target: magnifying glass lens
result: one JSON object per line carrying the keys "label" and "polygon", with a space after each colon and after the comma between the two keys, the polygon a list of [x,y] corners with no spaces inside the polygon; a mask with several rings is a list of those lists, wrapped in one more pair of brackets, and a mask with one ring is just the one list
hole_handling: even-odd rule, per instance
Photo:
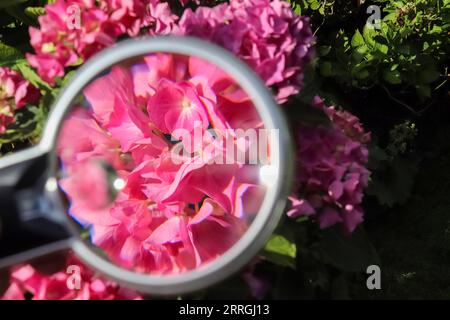
{"label": "magnifying glass lens", "polygon": [[215,65],[197,57],[160,52],[123,61],[100,74],[83,88],[64,121],[58,137],[57,154],[60,167],[59,186],[67,201],[67,211],[80,230],[80,234],[101,256],[120,267],[142,273],[161,275],[177,274],[196,269],[211,263],[231,249],[246,233],[260,210],[266,196],[267,187],[275,180],[276,170],[271,163],[271,142],[276,132],[266,130],[259,114],[248,94],[242,89],[237,80]]}

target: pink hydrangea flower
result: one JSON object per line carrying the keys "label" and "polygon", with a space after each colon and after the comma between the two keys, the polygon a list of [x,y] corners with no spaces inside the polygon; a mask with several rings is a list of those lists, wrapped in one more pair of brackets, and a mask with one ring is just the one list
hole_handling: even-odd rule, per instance
{"label": "pink hydrangea flower", "polygon": [[142,298],[139,294],[131,290],[122,287],[111,281],[102,279],[95,274],[74,257],[70,256],[67,262],[67,266],[74,266],[80,269],[80,286],[77,288],[71,278],[73,271],[67,273],[67,268],[53,274],[43,274],[30,265],[20,265],[13,268],[10,275],[10,283],[8,287],[1,297],[1,300],[22,300],[29,299],[30,294],[32,300],[141,300]]}
{"label": "pink hydrangea flower", "polygon": [[100,1],[58,0],[53,4],[46,6],[46,15],[39,17],[40,29],[30,28],[31,43],[36,51],[36,55],[28,54],[27,59],[43,79],[53,85],[56,77],[63,77],[66,67],[77,65],[102,49],[111,45],[122,35],[136,36],[142,33],[153,35],[158,34],[168,34],[191,35],[214,42],[228,49],[254,69],[268,85],[274,89],[277,100],[282,104],[290,96],[299,92],[302,86],[304,68],[313,55],[312,45],[313,38],[308,18],[297,16],[286,2],[278,0],[233,0],[228,4],[221,4],[212,8],[200,7],[194,12],[190,9],[185,10],[180,20],[171,11],[167,3],[156,0],[104,0]]}
{"label": "pink hydrangea flower", "polygon": [[370,173],[365,167],[368,160],[368,153],[367,144],[370,139],[370,134],[365,132],[358,118],[345,111],[339,111],[332,107],[326,107],[320,98],[316,97],[314,103],[314,107],[319,108],[328,115],[332,123],[332,128],[318,127],[314,128],[308,127],[300,127],[297,132],[298,142],[297,162],[298,166],[298,191],[290,197],[291,207],[287,214],[291,217],[302,215],[310,216],[317,220],[320,228],[326,228],[337,224],[341,225],[346,232],[352,232],[363,220],[363,212],[360,206],[363,196],[363,190],[367,186]]}
{"label": "pink hydrangea flower", "polygon": [[147,29],[150,35],[156,35],[154,34],[165,35],[170,34],[178,29],[177,23],[178,19],[177,15],[173,14],[167,2],[161,2],[158,0],[150,0],[147,6],[147,13],[144,20],[143,26]]}
{"label": "pink hydrangea flower", "polygon": [[[58,145],[58,151],[68,177],[60,182],[71,202],[70,214],[83,225],[92,227],[91,241],[104,250],[113,261],[125,267],[144,272],[159,273],[178,273],[198,267],[220,256],[238,240],[248,227],[248,219],[257,212],[264,190],[254,169],[242,163],[218,164],[213,162],[223,145],[215,141],[206,129],[221,129],[260,127],[262,122],[250,100],[234,81],[216,67],[195,58],[166,54],[154,54],[146,57],[129,68],[114,66],[108,74],[97,79],[83,91],[92,109],[76,109],[65,122]],[[86,192],[86,186],[78,188],[75,183],[84,183],[77,172],[86,161],[102,158],[111,164],[125,183],[113,205],[95,210],[84,203],[80,196]],[[174,148],[180,144],[190,152],[186,155],[174,152]],[[201,132],[201,141],[191,140],[197,129]]]}
{"label": "pink hydrangea flower", "polygon": [[50,84],[54,86],[56,77],[62,77],[65,73],[64,68],[77,65],[102,49],[115,43],[118,37],[126,34],[130,36],[137,36],[142,29],[146,28],[150,34],[167,34],[174,28],[177,17],[171,13],[167,3],[161,3],[156,0],[103,0],[99,1],[89,0],[58,0],[46,6],[46,14],[39,17],[40,29],[31,27],[29,31],[32,45],[36,54],[27,54],[27,58],[31,65],[37,69],[40,76]]}
{"label": "pink hydrangea flower", "polygon": [[5,67],[0,67],[0,134],[5,133],[8,125],[14,122],[14,114],[15,110],[20,109],[26,105],[36,103],[39,99],[40,95],[39,90],[27,81],[17,72]]}
{"label": "pink hydrangea flower", "polygon": [[229,4],[221,4],[212,8],[200,7],[194,12],[189,9],[185,10],[179,22],[180,33],[197,36],[204,39],[208,39],[228,49],[252,67],[265,82],[269,86],[275,89],[276,98],[281,103],[285,102],[289,96],[298,93],[302,85],[304,68],[312,56],[313,36],[309,24],[308,18],[299,16],[294,13],[287,2],[277,0],[273,1],[265,0],[231,0]]}

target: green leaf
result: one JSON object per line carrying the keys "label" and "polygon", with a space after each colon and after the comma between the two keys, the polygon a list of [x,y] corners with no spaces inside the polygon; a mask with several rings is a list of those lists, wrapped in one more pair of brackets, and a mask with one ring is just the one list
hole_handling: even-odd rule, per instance
{"label": "green leaf", "polygon": [[[364,56],[364,54],[368,51],[368,47],[364,44],[365,45],[360,45],[362,46],[357,47],[355,52],[360,55],[363,56]],[[360,60],[362,60],[361,58]]]}
{"label": "green leaf", "polygon": [[368,27],[367,24],[363,27],[363,35],[364,41],[368,44],[372,46],[375,44],[375,40],[373,38],[377,35],[377,31],[376,33],[375,29]]}
{"label": "green leaf", "polygon": [[398,52],[404,55],[410,55],[411,53],[411,46],[408,44],[404,44],[399,46],[398,45],[397,50]]}
{"label": "green leaf", "polygon": [[298,4],[293,4],[291,3],[293,10],[295,14],[300,15],[302,14],[302,7]]}
{"label": "green leaf", "polygon": [[429,34],[438,34],[442,33],[443,30],[442,27],[438,26],[439,25],[434,25],[432,29],[433,30],[430,30]]}
{"label": "green leaf", "polygon": [[375,250],[362,227],[358,227],[351,235],[345,235],[333,228],[324,231],[324,236],[314,247],[319,253],[324,262],[334,266],[341,270],[356,272],[362,272],[366,270],[367,266],[374,264],[380,264],[378,255]]}
{"label": "green leaf", "polygon": [[61,82],[61,87],[63,87],[69,83],[69,82],[76,73],[76,70],[73,70],[71,71],[66,74]]}
{"label": "green leaf", "polygon": [[267,242],[263,252],[261,253],[261,257],[266,260],[278,265],[295,269],[296,265],[295,258],[297,253],[296,250],[296,245],[283,236],[281,235],[274,234]]}
{"label": "green leaf", "polygon": [[356,47],[363,46],[365,43],[364,39],[359,30],[356,30],[356,31],[351,40],[351,43],[352,47]]}
{"label": "green leaf", "polygon": [[24,12],[25,12],[26,15],[33,19],[37,21],[37,18],[40,16],[45,14],[45,8],[43,7],[27,7]]}
{"label": "green leaf", "polygon": [[359,69],[355,70],[354,74],[357,79],[362,80],[368,78],[370,75],[369,71],[367,69],[361,68],[357,68]]}
{"label": "green leaf", "polygon": [[330,62],[326,61],[321,64],[320,63],[319,69],[320,73],[325,77],[329,77],[333,75],[332,66],[332,64]]}
{"label": "green leaf", "polygon": [[309,217],[307,216],[300,216],[294,220],[298,223],[303,223],[307,221],[309,221]]}
{"label": "green leaf", "polygon": [[324,56],[328,55],[331,50],[331,46],[329,45],[325,45],[323,46],[319,46],[317,49],[317,51],[320,56]]}
{"label": "green leaf", "polygon": [[325,5],[321,5],[319,9],[319,13],[322,15],[326,14],[325,13]]}
{"label": "green leaf", "polygon": [[390,71],[393,71],[397,69],[399,65],[400,64],[392,64],[390,68]]}
{"label": "green leaf", "polygon": [[390,21],[392,22],[396,20],[396,14],[397,13],[393,12],[388,14],[383,18],[383,21]]}
{"label": "green leaf", "polygon": [[385,44],[387,43],[385,39],[382,43],[380,39],[384,39],[383,38],[376,30],[371,28],[366,24],[363,29],[363,36],[365,43],[369,45],[369,46],[383,54],[387,54],[388,50],[388,46]]}
{"label": "green leaf", "polygon": [[315,10],[319,9],[321,5],[318,1],[315,1],[310,4],[310,8],[313,10]]}
{"label": "green leaf", "polygon": [[35,86],[46,90],[52,90],[52,89],[48,83],[41,79],[37,73],[30,67],[27,61],[24,61],[24,62],[17,64],[16,67],[19,70],[23,77]]}
{"label": "green leaf", "polygon": [[273,234],[270,238],[266,244],[264,250],[282,255],[283,255],[294,258],[296,257],[296,245],[281,235]]}
{"label": "green leaf", "polygon": [[5,133],[0,135],[0,145],[3,144],[20,141],[24,141],[28,139],[32,140],[35,142],[39,137],[42,130],[42,125],[45,119],[46,115],[45,110],[41,108],[34,106],[28,105],[16,111],[14,115],[15,119],[15,122],[9,125]]}
{"label": "green leaf", "polygon": [[23,58],[23,54],[20,51],[13,47],[8,45],[1,42],[0,43],[0,65],[8,65],[12,64],[16,62],[16,60]]}
{"label": "green leaf", "polygon": [[400,72],[397,70],[386,70],[383,72],[383,76],[384,80],[391,84],[400,84],[402,81]]}

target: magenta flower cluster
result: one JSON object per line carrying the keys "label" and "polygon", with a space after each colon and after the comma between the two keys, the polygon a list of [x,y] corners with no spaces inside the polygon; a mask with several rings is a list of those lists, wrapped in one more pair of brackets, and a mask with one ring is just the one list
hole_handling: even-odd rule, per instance
{"label": "magenta flower cluster", "polygon": [[100,1],[88,0],[60,0],[46,7],[46,15],[39,17],[40,29],[30,28],[31,43],[37,54],[27,56],[29,63],[35,67],[42,78],[54,85],[55,78],[64,76],[64,68],[77,65],[102,49],[113,44],[122,35],[136,36],[140,33],[151,34],[171,34],[196,36],[216,43],[228,49],[252,67],[268,85],[274,89],[277,100],[281,103],[286,101],[288,97],[299,92],[302,85],[304,68],[312,56],[313,37],[309,24],[308,18],[296,15],[287,2],[276,0],[233,0],[228,4],[221,4],[212,8],[200,7],[194,12],[190,9],[186,9],[180,19],[171,12],[167,4],[156,0],[149,1],[141,0],[104,0]]}
{"label": "magenta flower cluster", "polygon": [[40,29],[31,27],[29,31],[32,45],[36,54],[28,54],[27,58],[30,64],[37,69],[40,76],[49,83],[53,85],[56,77],[64,77],[66,67],[77,66],[97,52],[115,43],[119,37],[124,35],[137,36],[141,30],[145,28],[148,34],[165,34],[170,33],[177,17],[172,14],[167,4],[154,0],[149,1],[141,0],[59,0],[52,4],[46,6],[46,14],[39,17]]}
{"label": "magenta flower cluster", "polygon": [[303,216],[311,216],[318,221],[320,228],[326,228],[337,224],[341,225],[346,232],[352,232],[363,220],[363,212],[360,206],[363,196],[363,190],[367,186],[370,173],[365,166],[368,160],[368,153],[367,144],[370,139],[370,134],[365,132],[358,118],[345,111],[339,111],[332,107],[327,107],[320,98],[316,97],[314,101],[314,107],[321,109],[328,115],[332,124],[331,128],[321,127],[300,127],[297,132],[298,144],[297,160],[298,180],[298,189],[294,195],[290,197],[291,207],[287,214],[291,217]]}
{"label": "magenta flower cluster", "polygon": [[222,4],[212,8],[201,7],[194,12],[187,8],[179,21],[179,27],[181,34],[194,35],[204,39],[208,39],[228,49],[253,68],[269,87],[273,87],[278,102],[285,102],[289,96],[298,93],[302,86],[304,69],[314,53],[312,49],[313,37],[309,24],[308,18],[296,15],[286,1],[252,0],[231,0],[229,4]]}

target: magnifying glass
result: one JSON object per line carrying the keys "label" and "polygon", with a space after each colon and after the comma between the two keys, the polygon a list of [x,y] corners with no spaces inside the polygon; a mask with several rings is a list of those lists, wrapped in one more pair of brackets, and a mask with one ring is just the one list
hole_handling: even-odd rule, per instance
{"label": "magnifying glass", "polygon": [[155,37],[148,39],[136,39],[124,41],[98,54],[81,67],[56,100],[40,142],[37,146],[0,159],[0,194],[2,229],[0,233],[0,268],[66,248],[72,250],[90,267],[124,285],[152,294],[179,294],[193,291],[212,285],[239,270],[258,253],[280,220],[289,191],[292,167],[292,145],[286,123],[266,86],[247,66],[220,47],[189,37]]}

